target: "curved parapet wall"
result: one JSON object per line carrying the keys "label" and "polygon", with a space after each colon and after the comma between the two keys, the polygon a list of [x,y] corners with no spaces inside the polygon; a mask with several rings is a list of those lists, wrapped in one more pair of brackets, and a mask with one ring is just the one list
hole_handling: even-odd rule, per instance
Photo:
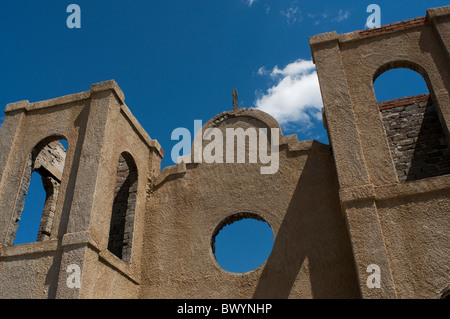
{"label": "curved parapet wall", "polygon": [[[249,143],[251,141],[248,128],[255,129],[257,145],[254,151],[258,152],[259,142],[259,129],[266,129],[268,133],[267,142],[267,154],[270,154],[271,144],[271,130],[276,130],[278,133],[278,138],[276,139],[278,150],[285,150],[289,152],[310,151],[318,153],[329,154],[331,150],[329,146],[313,140],[307,141],[299,141],[296,135],[292,135],[284,136],[278,122],[272,116],[265,112],[259,110],[242,108],[242,109],[224,112],[217,115],[204,124],[201,130],[194,139],[190,154],[178,159],[178,164],[164,168],[160,174],[155,179],[152,186],[157,187],[168,179],[176,178],[176,176],[183,176],[187,169],[196,167],[200,163],[204,162],[204,159],[197,160],[195,153],[203,152],[215,139],[211,138],[208,130],[213,129],[219,129],[221,132],[223,151],[223,164],[227,164],[226,143],[227,129],[231,129],[234,134],[236,144],[233,146],[238,147],[239,138],[245,139],[246,162],[249,163],[248,153],[250,152]],[[197,152],[195,139],[200,140],[198,151]],[[235,129],[243,129],[240,133]]]}
{"label": "curved parapet wall", "polygon": [[[343,217],[340,211],[336,174],[329,146],[313,141],[299,142],[296,136],[283,136],[277,122],[269,115],[261,111],[249,109],[239,109],[217,115],[203,126],[203,132],[216,127],[225,136],[227,129],[259,132],[259,128],[276,129],[279,133],[278,170],[273,174],[261,174],[260,167],[266,164],[245,162],[221,163],[181,163],[164,169],[156,179],[148,198],[148,212],[145,228],[149,231],[144,241],[143,277],[141,298],[182,298],[188,295],[193,298],[350,298],[359,296],[350,245]],[[214,255],[212,241],[224,222],[234,216],[249,217],[266,221],[272,229],[275,237],[272,253],[266,262],[255,270],[241,274],[227,272],[219,266]],[[249,151],[251,139],[247,137],[244,150]],[[201,143],[206,148],[211,141],[206,140]],[[225,160],[226,145],[224,141],[223,147]]]}

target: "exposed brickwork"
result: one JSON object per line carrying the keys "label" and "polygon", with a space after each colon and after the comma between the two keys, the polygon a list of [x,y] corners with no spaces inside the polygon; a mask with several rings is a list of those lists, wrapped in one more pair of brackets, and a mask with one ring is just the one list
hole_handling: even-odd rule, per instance
{"label": "exposed brickwork", "polygon": [[127,161],[122,154],[119,160],[117,171],[114,195],[113,211],[111,221],[108,248],[113,254],[124,261],[129,262],[131,258],[131,247],[133,235],[134,222],[137,188],[137,172],[134,163],[130,157]]}
{"label": "exposed brickwork", "polygon": [[412,96],[381,102],[378,105],[381,111],[382,110],[404,106],[411,105],[415,103],[428,102],[430,98],[430,94],[424,94],[420,95]]}
{"label": "exposed brickwork", "polygon": [[412,19],[394,23],[382,26],[378,28],[374,28],[361,31],[359,34],[360,38],[366,38],[393,33],[400,31],[405,30],[424,25],[426,22],[426,17],[420,17]]}
{"label": "exposed brickwork", "polygon": [[47,176],[42,176],[42,181],[44,188],[46,192],[46,200],[45,202],[38,234],[37,241],[44,241],[50,239],[56,208],[56,206],[60,188],[60,182],[48,174]]}
{"label": "exposed brickwork", "polygon": [[379,103],[380,110],[382,115],[386,134],[388,139],[392,155],[397,171],[400,182],[404,182],[448,174],[450,174],[450,154],[448,145],[439,119],[433,103],[429,95],[420,95]]}
{"label": "exposed brickwork", "polygon": [[38,170],[42,167],[49,173],[53,175],[57,180],[61,181],[62,177],[62,173],[64,169],[66,155],[66,151],[63,146],[59,141],[53,141],[46,145],[39,153],[34,163],[34,170]]}

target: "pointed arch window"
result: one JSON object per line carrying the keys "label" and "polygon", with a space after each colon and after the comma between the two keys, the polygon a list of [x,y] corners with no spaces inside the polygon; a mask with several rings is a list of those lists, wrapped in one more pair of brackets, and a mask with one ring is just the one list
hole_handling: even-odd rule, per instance
{"label": "pointed arch window", "polygon": [[35,146],[29,156],[24,169],[9,232],[8,241],[8,245],[13,245],[50,240],[53,226],[65,163],[66,155],[68,147],[67,140],[55,137],[51,137],[42,141]]}
{"label": "pointed arch window", "polygon": [[136,204],[138,175],[136,165],[131,155],[124,151],[119,158],[116,174],[116,179],[114,193],[114,198],[111,217],[108,246],[108,250],[116,256],[129,264],[131,258],[131,252],[133,236],[135,211]]}

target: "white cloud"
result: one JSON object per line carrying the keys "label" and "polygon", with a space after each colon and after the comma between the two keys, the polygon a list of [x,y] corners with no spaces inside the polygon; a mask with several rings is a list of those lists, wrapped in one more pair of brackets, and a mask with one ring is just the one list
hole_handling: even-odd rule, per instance
{"label": "white cloud", "polygon": [[259,68],[257,73],[260,75],[268,74],[267,73],[267,72],[264,66]]}
{"label": "white cloud", "polygon": [[350,15],[350,12],[347,10],[345,11],[341,9],[342,10],[339,10],[337,17],[333,19],[333,20],[337,22],[341,22],[348,19]]}
{"label": "white cloud", "polygon": [[284,10],[280,11],[280,14],[286,18],[287,22],[287,23],[291,24],[292,23],[299,22],[302,20],[301,13],[298,7],[296,6],[292,6],[286,10]]}
{"label": "white cloud", "polygon": [[258,70],[258,75],[270,75],[276,83],[264,93],[259,95],[255,103],[256,108],[272,115],[281,125],[298,124],[302,125],[308,128],[312,125],[312,119],[317,120],[321,120],[322,99],[316,70],[312,61],[300,59],[290,64],[281,69],[276,65],[272,70],[268,71],[263,67]]}
{"label": "white cloud", "polygon": [[314,25],[318,25],[327,20],[331,19],[331,21],[336,22],[341,22],[347,20],[350,16],[350,11],[341,9],[335,14],[330,14],[330,13],[326,11],[320,14],[316,14],[310,13],[306,16],[310,19],[313,20]]}
{"label": "white cloud", "polygon": [[311,72],[309,71],[316,68],[312,62],[312,61],[303,60],[299,59],[293,63],[288,64],[283,70],[280,70],[277,65],[274,68],[271,73],[272,78],[273,77],[280,76],[294,76],[303,74]]}
{"label": "white cloud", "polygon": [[257,1],[258,0],[248,0],[248,5],[251,7],[253,3]]}

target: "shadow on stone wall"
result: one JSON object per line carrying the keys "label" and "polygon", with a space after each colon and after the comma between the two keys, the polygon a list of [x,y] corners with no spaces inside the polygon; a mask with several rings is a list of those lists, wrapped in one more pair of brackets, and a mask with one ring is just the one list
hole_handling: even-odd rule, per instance
{"label": "shadow on stone wall", "polygon": [[400,182],[405,182],[443,175],[450,173],[450,153],[443,129],[437,113],[435,105],[429,95],[420,95],[379,103],[383,119],[385,131],[387,136],[397,174]]}
{"label": "shadow on stone wall", "polygon": [[407,175],[406,181],[416,180],[425,178],[450,174],[450,154],[447,142],[434,104],[430,99],[425,108],[423,118],[417,139],[411,161],[411,165]]}
{"label": "shadow on stone wall", "polygon": [[[315,155],[310,155],[307,161],[281,226],[276,236],[272,252],[265,265],[253,297],[257,299],[269,298],[278,299],[284,299],[289,297],[294,284],[304,286],[295,288],[303,295],[308,295],[311,290],[313,298],[360,298],[359,289],[352,253],[351,246],[344,219],[339,209],[338,186],[334,169],[327,167],[328,172],[317,172],[317,159]],[[295,281],[299,275],[299,282]]]}

